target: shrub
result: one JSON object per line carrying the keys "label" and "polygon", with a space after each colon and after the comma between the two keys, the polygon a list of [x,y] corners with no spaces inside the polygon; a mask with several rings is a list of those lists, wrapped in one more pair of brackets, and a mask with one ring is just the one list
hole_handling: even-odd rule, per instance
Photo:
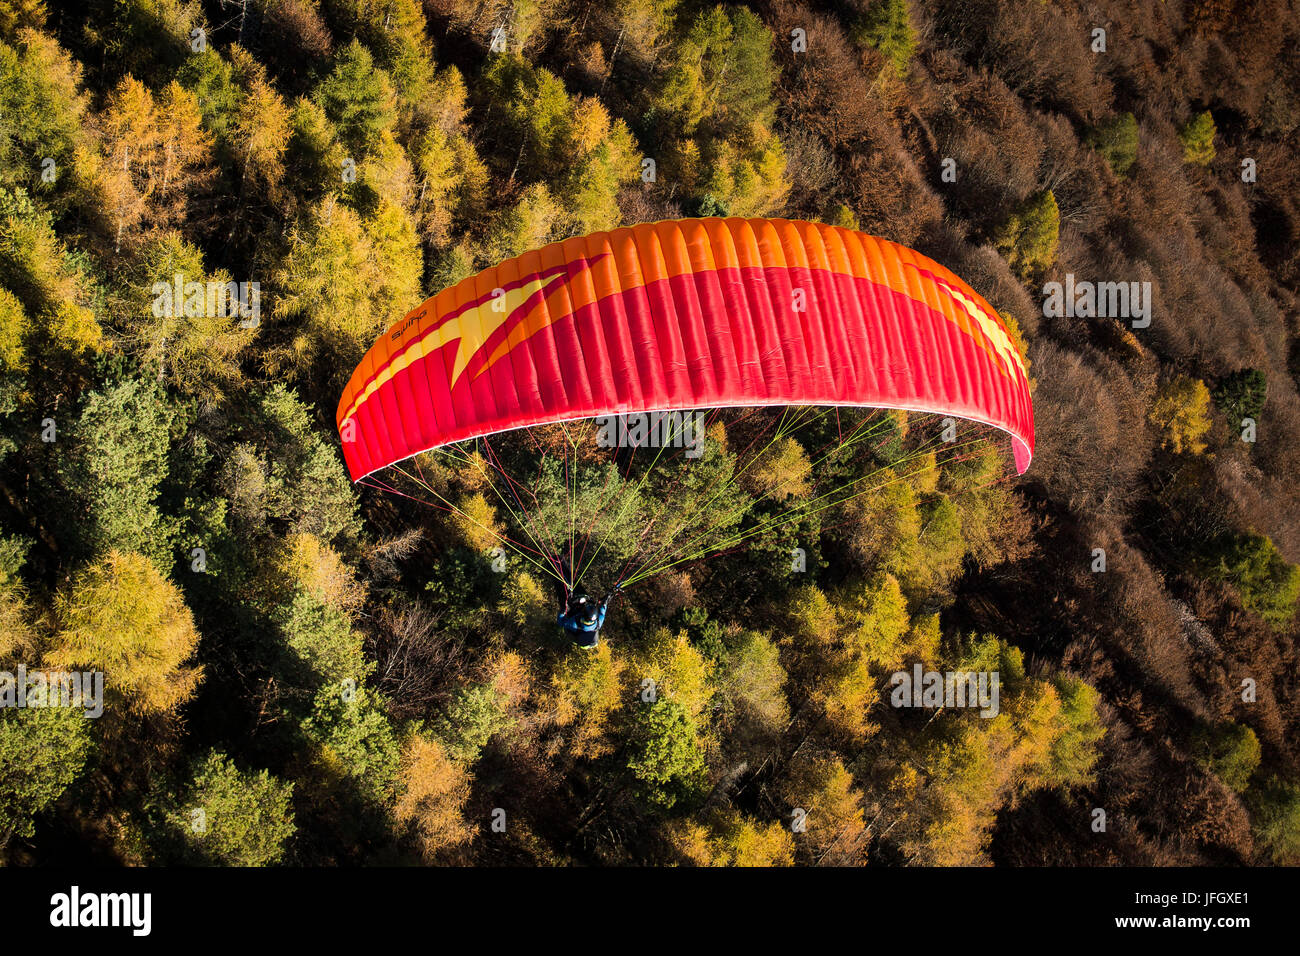
{"label": "shrub", "polygon": [[1268,537],[1252,533],[1234,536],[1221,545],[1218,551],[1214,575],[1236,588],[1244,605],[1274,625],[1283,626],[1293,617],[1300,594],[1300,567],[1286,562]]}
{"label": "shrub", "polygon": [[463,843],[473,837],[462,813],[470,795],[471,778],[462,765],[451,758],[438,740],[415,734],[407,741],[402,757],[399,795],[394,812],[395,819],[413,830],[421,850],[427,858],[441,849]]}
{"label": "shrub", "polygon": [[667,810],[700,794],[703,786],[705,770],[704,755],[699,742],[697,725],[687,709],[675,699],[661,698],[656,703],[645,705],[637,712],[632,735],[632,753],[627,766],[638,782],[638,793],[649,805]]}
{"label": "shrub", "polygon": [[113,552],[78,573],[56,596],[55,613],[58,629],[53,648],[44,663],[52,668],[105,671],[106,706],[113,707],[120,701],[138,713],[159,713],[173,710],[192,696],[201,680],[202,670],[191,664],[200,636],[179,589],[160,574],[155,566],[141,555]]}
{"label": "shrub", "polygon": [[778,648],[763,634],[747,631],[741,634],[727,651],[716,679],[720,705],[726,712],[766,733],[775,735],[784,729],[789,720],[789,708],[784,691],[787,675],[780,662]]}
{"label": "shrub", "polygon": [[145,553],[164,569],[171,564],[172,528],[155,503],[168,469],[169,438],[175,412],[156,383],[143,379],[127,379],[86,395],[71,441],[60,446],[59,470],[69,497],[66,508],[56,514],[63,543],[80,556],[98,557],[113,549]]}
{"label": "shrub", "polygon": [[852,37],[857,43],[878,49],[899,77],[905,76],[917,46],[916,35],[911,23],[906,0],[878,0],[852,28]]}
{"label": "shrub", "polygon": [[743,480],[747,490],[757,497],[770,496],[773,501],[782,501],[789,497],[802,498],[808,494],[812,466],[805,450],[798,441],[786,436],[758,453],[745,471]]}
{"label": "shrub", "polygon": [[503,697],[490,683],[468,684],[455,692],[444,719],[439,721],[437,729],[451,756],[467,764],[472,763],[492,737],[511,728],[514,722],[506,709]]}
{"label": "shrub", "polygon": [[1208,413],[1210,394],[1203,381],[1180,376],[1162,385],[1148,414],[1148,420],[1163,431],[1162,445],[1177,454],[1187,453],[1200,454],[1206,449],[1201,439],[1210,428]]}
{"label": "shrub", "polygon": [[1231,427],[1240,427],[1242,420],[1246,417],[1258,422],[1261,416],[1266,398],[1267,384],[1265,373],[1257,369],[1241,369],[1224,377],[1211,393],[1215,403],[1226,416]]}
{"label": "shrub", "polygon": [[1119,176],[1124,175],[1136,159],[1138,143],[1138,126],[1134,114],[1127,112],[1100,123],[1089,132],[1086,140],[1105,160],[1115,174]]}
{"label": "shrub", "polygon": [[476,493],[462,499],[448,520],[459,538],[469,547],[477,552],[486,552],[501,542],[504,529],[494,508],[481,493]]}
{"label": "shrub", "polygon": [[[0,849],[11,835],[28,836],[33,832],[33,818],[56,801],[80,774],[91,752],[89,724],[80,711],[68,707],[22,708],[7,707],[0,711]],[[0,625],[5,622],[0,608]]]}
{"label": "shrub", "polygon": [[831,755],[801,754],[793,759],[788,779],[782,783],[781,794],[788,805],[806,811],[806,828],[800,840],[800,850],[810,854],[812,862],[818,862],[833,851],[837,851],[835,862],[843,862],[837,854],[844,854],[850,861],[865,835],[866,826],[858,792],[854,787],[854,779],[839,757]]}
{"label": "shrub", "polygon": [[1216,154],[1214,143],[1216,128],[1212,117],[1209,111],[1203,111],[1195,116],[1180,129],[1179,137],[1184,149],[1184,161],[1201,166],[1208,166],[1214,159]]}
{"label": "shrub", "polygon": [[1203,729],[1197,734],[1193,746],[1199,762],[1235,792],[1242,793],[1247,789],[1250,779],[1258,767],[1261,759],[1260,743],[1254,731],[1249,727],[1230,722],[1226,722],[1215,726]]}
{"label": "shrub", "polygon": [[1273,778],[1249,801],[1252,809],[1252,821],[1257,841],[1274,863],[1282,864],[1295,863],[1300,857],[1300,784]]}
{"label": "shrub", "polygon": [[1091,685],[1071,675],[1061,674],[1052,680],[1061,705],[1055,728],[1060,731],[1050,748],[1049,761],[1042,771],[1044,783],[1051,786],[1075,785],[1091,782],[1094,767],[1099,756],[1097,746],[1106,732],[1097,712],[1100,695]]}
{"label": "shrub", "polygon": [[0,535],[0,588],[18,580],[19,574],[26,560],[27,553],[33,543],[30,539],[17,535],[4,536]]}
{"label": "shrub", "polygon": [[384,709],[385,700],[362,685],[352,693],[341,693],[338,687],[324,687],[315,697],[312,715],[300,725],[305,734],[319,749],[317,757],[341,776],[349,778],[362,797],[377,803],[389,804],[395,792],[401,757],[400,747]]}
{"label": "shrub", "polygon": [[613,751],[611,725],[613,716],[622,702],[622,680],[625,664],[611,655],[609,642],[602,642],[594,652],[572,647],[551,676],[548,700],[552,718],[557,725],[568,729],[569,750],[576,757],[598,757]]}
{"label": "shrub", "polygon": [[286,842],[295,830],[290,804],[293,785],[281,782],[264,770],[259,772],[242,772],[223,753],[212,751],[202,761],[196,761],[182,799],[169,798],[165,811],[165,830],[156,851],[165,859],[194,864],[237,866],[263,866],[280,862]]}
{"label": "shrub", "polygon": [[1046,270],[1055,262],[1059,238],[1060,213],[1054,194],[1050,189],[1031,196],[1017,208],[994,235],[994,245],[1006,258],[1008,263],[1022,280],[1028,280]]}
{"label": "shrub", "polygon": [[672,828],[670,840],[676,850],[692,865],[714,867],[733,866],[754,867],[785,866],[793,864],[794,842],[789,831],[779,822],[760,823],[745,817],[730,807],[710,814],[706,823],[687,821]]}

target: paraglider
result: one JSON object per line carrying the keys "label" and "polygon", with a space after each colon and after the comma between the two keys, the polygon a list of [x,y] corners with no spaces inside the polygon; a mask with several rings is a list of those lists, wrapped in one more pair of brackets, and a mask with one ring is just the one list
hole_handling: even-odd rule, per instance
{"label": "paraglider", "polygon": [[610,602],[622,589],[618,585],[598,601],[589,595],[581,583],[575,582],[571,588],[565,582],[571,578],[570,566],[563,556],[555,555],[551,562],[560,570],[560,578],[557,582],[557,596],[559,604],[556,623],[569,638],[580,648],[591,650],[598,646],[600,632],[603,627]]}
{"label": "paraglider", "polygon": [[[778,431],[804,407],[897,409],[939,414],[995,427],[1009,433],[1016,471],[1023,474],[1033,456],[1033,417],[1027,368],[999,314],[959,277],[915,251],[869,235],[829,225],[778,219],[671,219],[572,238],[509,259],[436,294],[390,328],[368,351],[343,392],[336,415],[347,465],[357,482],[424,452],[476,439],[490,464],[508,478],[502,501],[523,508],[528,487],[507,475],[489,440],[496,433],[550,424],[564,429],[577,420],[634,413],[785,406]],[[683,525],[643,568],[626,572],[615,584],[644,579],[677,552],[732,546],[756,529],[694,534]],[[572,585],[543,541],[511,543]],[[840,498],[819,494],[813,506],[828,507]],[[568,562],[582,561],[572,540]]]}
{"label": "paraglider", "polygon": [[615,592],[608,593],[598,602],[581,589],[575,589],[557,615],[557,622],[572,638],[579,647],[593,649],[598,646],[600,629],[603,627],[609,603]]}

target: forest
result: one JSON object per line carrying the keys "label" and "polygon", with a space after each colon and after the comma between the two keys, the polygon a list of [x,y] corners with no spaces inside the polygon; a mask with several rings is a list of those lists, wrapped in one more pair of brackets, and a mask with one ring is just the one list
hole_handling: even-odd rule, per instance
{"label": "forest", "polygon": [[[87,0],[0,0],[0,862],[16,866],[626,866],[1282,865],[1300,863],[1300,65],[1297,0],[757,0]],[[1030,372],[1037,442],[1032,466],[1018,477],[1005,434],[900,410],[710,409],[698,445],[633,463],[600,447],[597,421],[541,426],[430,452],[355,484],[346,470],[335,413],[366,349],[429,296],[502,260],[570,236],[685,217],[782,217],[856,229],[913,248],[955,272],[996,309]],[[554,581],[498,542],[523,530],[538,539],[590,545],[589,588],[623,582],[594,651],[573,646],[557,626]],[[997,712],[891,705],[895,675],[915,668],[1000,675]],[[14,703],[15,674],[102,673],[102,713]],[[1072,292],[1131,287],[1130,317]],[[527,475],[529,515],[512,509],[504,474]],[[201,307],[225,289],[239,290],[230,309]]]}

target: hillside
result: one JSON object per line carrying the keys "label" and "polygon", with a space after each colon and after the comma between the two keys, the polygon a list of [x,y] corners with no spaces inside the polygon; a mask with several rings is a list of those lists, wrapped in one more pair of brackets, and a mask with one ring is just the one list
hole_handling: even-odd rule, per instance
{"label": "hillside", "polygon": [[[103,715],[7,704],[0,712],[0,861],[14,864],[1267,865],[1300,863],[1300,66],[1300,10],[1294,0],[1025,0],[700,3],[687,0],[93,0],[87,4],[0,0],[0,702],[21,668],[103,674]],[[639,457],[603,450],[592,421],[538,426],[431,453],[353,484],[335,423],[340,396],[369,346],[431,294],[545,243],[638,223],[711,216],[801,219],[861,231],[917,250],[959,275],[995,309],[1030,371],[1037,444],[1028,472],[1017,476],[1005,434],[942,416],[857,409],[712,409],[696,454]],[[558,627],[547,550],[584,563],[593,595],[622,582],[595,651],[572,647]],[[891,704],[896,675],[918,668],[1000,675],[998,712]],[[232,282],[239,308],[213,310]]]}

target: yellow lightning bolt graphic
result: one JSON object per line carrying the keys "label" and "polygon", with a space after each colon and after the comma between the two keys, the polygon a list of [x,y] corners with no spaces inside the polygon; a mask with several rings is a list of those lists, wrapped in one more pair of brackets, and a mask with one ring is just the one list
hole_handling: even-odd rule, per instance
{"label": "yellow lightning bolt graphic", "polygon": [[946,289],[952,298],[958,302],[976,322],[988,341],[993,347],[1014,380],[1017,367],[1027,379],[1027,371],[1017,350],[1007,334],[999,324],[985,313],[976,303],[954,287],[947,286]]}
{"label": "yellow lightning bolt graphic", "polygon": [[563,268],[557,273],[539,276],[520,286],[504,291],[446,321],[393,359],[389,364],[355,399],[342,419],[349,419],[369,397],[401,371],[454,341],[459,340],[448,387],[453,388],[473,357],[491,337],[528,298],[548,284],[563,277]]}

